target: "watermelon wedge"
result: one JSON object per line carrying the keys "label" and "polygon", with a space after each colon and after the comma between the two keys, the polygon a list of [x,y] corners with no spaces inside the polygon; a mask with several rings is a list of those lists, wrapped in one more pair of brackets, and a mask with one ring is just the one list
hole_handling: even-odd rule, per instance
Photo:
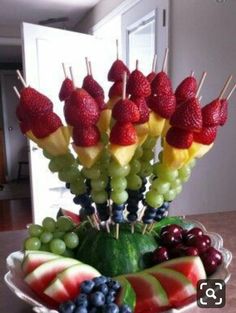
{"label": "watermelon wedge", "polygon": [[152,268],[166,268],[174,270],[181,273],[188,279],[192,282],[193,286],[196,287],[199,280],[207,278],[203,263],[202,262],[199,256],[190,256],[188,257],[184,257],[178,258],[165,262],[162,263]]}
{"label": "watermelon wedge", "polygon": [[196,294],[196,290],[190,281],[182,274],[173,270],[169,269],[161,268],[159,268],[154,271],[147,272],[158,280],[165,291],[168,297],[170,303],[172,307],[177,308],[178,308],[184,305],[183,304],[187,303],[188,298],[191,302]]}
{"label": "watermelon wedge", "polygon": [[127,279],[123,276],[118,276],[120,277],[116,277],[115,280],[119,281],[120,285],[121,285],[121,289],[116,297],[116,304],[120,305],[125,304],[127,305],[133,310],[136,304],[136,295],[131,285]]}
{"label": "watermelon wedge", "polygon": [[25,277],[25,281],[34,291],[38,293],[42,293],[53,279],[55,279],[56,275],[60,272],[73,265],[79,264],[79,261],[73,259],[61,257],[58,258],[50,261],[48,261],[39,266]]}
{"label": "watermelon wedge", "polygon": [[70,211],[60,208],[57,214],[57,218],[61,216],[65,216],[70,217],[75,224],[79,224],[81,221],[81,220],[80,216]]}
{"label": "watermelon wedge", "polygon": [[170,303],[168,299],[167,295],[165,291],[159,282],[151,275],[147,273],[141,272],[142,273],[130,274],[124,276],[129,282],[134,290],[136,295],[136,304],[135,308],[134,313],[142,313],[146,312],[151,313],[158,313],[170,307]]}
{"label": "watermelon wedge", "polygon": [[56,255],[52,253],[40,251],[36,251],[32,252],[30,251],[26,251],[26,253],[22,263],[22,269],[25,274],[27,274],[31,272],[39,266],[44,263],[51,260],[58,258],[58,255]]}
{"label": "watermelon wedge", "polygon": [[46,296],[52,299],[56,302],[58,303],[62,303],[72,299],[70,295],[65,288],[65,287],[61,281],[62,280],[56,279],[45,289],[44,294],[46,294]]}

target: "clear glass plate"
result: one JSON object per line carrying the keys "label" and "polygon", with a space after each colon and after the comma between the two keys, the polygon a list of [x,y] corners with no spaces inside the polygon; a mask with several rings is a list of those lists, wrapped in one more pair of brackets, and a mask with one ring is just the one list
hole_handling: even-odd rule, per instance
{"label": "clear glass plate", "polygon": [[[14,294],[21,299],[29,304],[33,307],[33,311],[39,313],[58,313],[58,311],[49,309],[31,290],[28,286],[24,283],[23,276],[21,269],[21,262],[23,258],[23,253],[19,251],[11,253],[7,258],[6,262],[8,270],[4,278],[7,285]],[[218,268],[217,272],[210,277],[224,280],[227,283],[231,275],[227,268],[231,262],[232,258],[232,253],[228,250],[223,247],[223,239],[219,234],[207,231],[203,225],[197,221],[185,220],[187,225],[188,223],[192,227],[199,227],[210,237],[212,241],[212,245],[222,253],[223,257],[223,261],[222,265]],[[180,309],[170,309],[164,313],[179,313],[188,312],[192,309],[197,306],[196,301]]]}

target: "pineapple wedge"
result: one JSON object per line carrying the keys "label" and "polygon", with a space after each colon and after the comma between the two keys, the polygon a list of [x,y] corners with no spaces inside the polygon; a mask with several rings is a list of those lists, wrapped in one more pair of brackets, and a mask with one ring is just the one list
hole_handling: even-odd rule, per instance
{"label": "pineapple wedge", "polygon": [[107,108],[112,110],[114,106],[121,98],[122,97],[117,96],[116,97],[110,98],[107,103]]}
{"label": "pineapple wedge", "polygon": [[138,147],[139,143],[138,142],[136,143],[128,146],[124,146],[112,144],[109,145],[109,151],[110,151],[113,158],[122,166],[124,166],[128,164],[131,160],[134,154],[137,147]]}
{"label": "pineapple wedge", "polygon": [[191,146],[188,150],[189,152],[189,157],[188,162],[189,162],[194,158],[199,158],[203,157],[206,153],[210,151],[214,144],[215,143],[213,143],[209,145],[205,145],[200,143],[194,142],[193,142]]}
{"label": "pineapple wedge", "polygon": [[142,123],[144,124],[135,125],[135,127],[138,137],[138,142],[139,146],[143,146],[141,145],[146,141],[149,131],[149,127],[148,123]]}
{"label": "pineapple wedge", "polygon": [[96,162],[99,158],[102,152],[104,147],[102,143],[100,141],[97,145],[89,147],[81,147],[77,146],[74,144],[72,145],[74,149],[78,156],[79,160],[83,166],[87,168],[91,168]]}
{"label": "pineapple wedge", "polygon": [[156,137],[161,135],[165,124],[165,119],[161,117],[157,114],[155,112],[151,112],[149,116],[149,122],[148,120],[149,130],[149,135],[152,137]]}
{"label": "pineapple wedge", "polygon": [[161,136],[164,137],[166,137],[166,135],[168,131],[171,126],[169,122],[170,121],[166,119],[164,125]]}
{"label": "pineapple wedge", "polygon": [[164,164],[168,167],[174,170],[177,169],[181,168],[189,159],[189,156],[188,149],[178,149],[169,145],[165,140],[163,152],[163,164]]}
{"label": "pineapple wedge", "polygon": [[106,110],[102,110],[100,116],[99,120],[97,124],[98,127],[101,133],[106,133],[108,130],[110,126],[112,111],[111,109],[104,109]]}

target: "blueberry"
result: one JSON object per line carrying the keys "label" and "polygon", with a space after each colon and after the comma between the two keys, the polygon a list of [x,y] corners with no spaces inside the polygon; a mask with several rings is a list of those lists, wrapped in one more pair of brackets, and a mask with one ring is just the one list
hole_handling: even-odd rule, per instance
{"label": "blueberry", "polygon": [[120,306],[120,310],[119,313],[132,313],[132,310],[128,305],[124,304]]}
{"label": "blueberry", "polygon": [[[108,297],[110,294],[110,296],[115,297],[117,293],[118,292],[113,289],[110,289],[108,293]],[[111,286],[110,288],[112,288]]]}
{"label": "blueberry", "polygon": [[80,287],[82,293],[89,294],[93,289],[95,285],[95,282],[92,280],[86,280],[83,282],[82,283]]}
{"label": "blueberry", "polygon": [[128,190],[128,193],[130,198],[134,198],[138,196],[139,195],[139,191],[135,190]]}
{"label": "blueberry", "polygon": [[153,219],[156,215],[156,213],[149,212],[148,209],[147,209],[144,214],[144,218],[147,219]]}
{"label": "blueberry", "polygon": [[108,287],[114,290],[114,291],[118,291],[121,287],[120,283],[118,281],[112,280],[112,281],[108,283]]}
{"label": "blueberry", "polygon": [[76,197],[76,203],[81,205],[85,207],[91,204],[90,196],[86,193],[84,194],[83,194],[79,196]]}
{"label": "blueberry", "polygon": [[129,198],[128,201],[128,205],[132,206],[136,206],[137,207],[139,200],[140,199],[133,198]]}
{"label": "blueberry", "polygon": [[139,209],[137,205],[133,206],[129,204],[127,207],[127,211],[131,213],[136,213],[138,210]]}
{"label": "blueberry", "polygon": [[63,303],[59,306],[59,312],[62,313],[73,313],[74,310],[76,306],[75,305],[72,301],[68,301]]}
{"label": "blueberry", "polygon": [[87,307],[88,305],[88,301],[87,294],[83,293],[80,294],[80,295],[76,297],[75,302],[76,305],[78,306],[82,306]]}
{"label": "blueberry", "polygon": [[108,278],[104,276],[101,276],[93,278],[93,282],[95,283],[95,287],[100,286],[98,285],[106,284],[108,280]]}
{"label": "blueberry", "polygon": [[97,209],[100,210],[106,210],[107,208],[107,202],[100,204],[96,204]]}
{"label": "blueberry", "polygon": [[65,185],[67,189],[70,189],[70,183],[66,183]]}
{"label": "blueberry", "polygon": [[147,206],[147,208],[145,212],[156,213],[157,209],[150,206]]}
{"label": "blueberry", "polygon": [[98,308],[96,307],[92,307],[89,309],[89,313],[96,313],[100,312]]}
{"label": "blueberry", "polygon": [[136,213],[130,213],[127,215],[127,219],[131,222],[133,222],[137,220],[138,216]]}
{"label": "blueberry", "polygon": [[93,215],[95,211],[95,208],[91,205],[87,206],[85,208],[85,213],[88,215]]}
{"label": "blueberry", "polygon": [[162,206],[163,207],[166,209],[168,209],[170,205],[170,203],[168,202],[164,202]]}
{"label": "blueberry", "polygon": [[155,221],[159,221],[162,220],[163,216],[162,214],[156,214],[156,216],[154,218]]}
{"label": "blueberry", "polygon": [[88,309],[84,306],[79,306],[72,312],[75,313],[88,313]]}
{"label": "blueberry", "polygon": [[119,308],[116,304],[112,303],[110,304],[105,305],[103,309],[103,313],[119,313]]}
{"label": "blueberry", "polygon": [[142,220],[144,224],[151,224],[153,221],[153,219],[148,218],[144,216],[143,216]]}
{"label": "blueberry", "polygon": [[164,214],[166,212],[166,208],[162,207],[161,207],[157,209],[157,212],[161,214]]}
{"label": "blueberry", "polygon": [[125,206],[125,204],[121,204],[119,205],[115,203],[113,203],[112,208],[114,210],[119,211],[124,210]]}
{"label": "blueberry", "polygon": [[107,295],[109,290],[107,284],[103,284],[99,285],[96,289],[96,290],[101,292],[105,295]]}
{"label": "blueberry", "polygon": [[141,193],[145,192],[146,191],[146,187],[144,186],[140,188],[139,191]]}
{"label": "blueberry", "polygon": [[105,303],[108,304],[116,302],[115,301],[115,296],[113,296],[109,294],[106,296],[106,297]]}
{"label": "blueberry", "polygon": [[110,217],[109,214],[104,213],[106,214],[100,214],[98,211],[99,219],[102,221],[107,221],[109,218]]}
{"label": "blueberry", "polygon": [[90,301],[93,306],[99,307],[104,305],[105,303],[105,297],[103,293],[99,291],[95,291],[97,292],[92,293],[90,297]]}

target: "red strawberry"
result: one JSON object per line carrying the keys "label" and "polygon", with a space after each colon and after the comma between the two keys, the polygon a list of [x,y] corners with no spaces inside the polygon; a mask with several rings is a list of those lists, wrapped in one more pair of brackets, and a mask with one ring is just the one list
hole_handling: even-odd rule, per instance
{"label": "red strawberry", "polygon": [[136,105],[139,111],[140,117],[136,124],[139,124],[146,123],[149,119],[149,115],[150,111],[147,105],[146,101],[144,97],[131,97],[130,100],[134,102]]}
{"label": "red strawberry", "polygon": [[113,144],[125,146],[135,144],[137,141],[137,135],[136,131],[134,127],[131,123],[119,123],[117,122],[113,127],[111,131],[110,138],[110,142]]}
{"label": "red strawberry", "polygon": [[193,139],[193,133],[176,127],[171,127],[168,131],[166,137],[168,144],[176,148],[181,149],[187,149],[192,145]]}
{"label": "red strawberry", "polygon": [[223,100],[225,99],[221,100],[221,104],[220,119],[220,125],[223,126],[224,126],[228,118],[228,104],[227,100]]}
{"label": "red strawberry", "polygon": [[24,88],[21,92],[20,104],[27,115],[31,117],[35,117],[46,113],[52,111],[53,107],[53,103],[45,96],[34,89],[30,87],[26,87],[28,88]]}
{"label": "red strawberry", "polygon": [[31,125],[32,131],[35,137],[40,138],[44,138],[46,137],[57,130],[58,128],[62,126],[62,124],[61,120],[57,114],[52,112],[49,113],[32,119],[32,123]]}
{"label": "red strawberry", "polygon": [[102,96],[97,96],[99,97],[94,97],[94,99],[98,105],[99,109],[102,110],[106,108],[106,103],[105,105],[104,97]]}
{"label": "red strawberry", "polygon": [[194,98],[192,98],[178,107],[172,116],[170,120],[170,124],[173,126],[181,128],[190,131],[200,131],[202,127],[202,117],[201,108],[198,99]]}
{"label": "red strawberry", "polygon": [[174,95],[172,94],[163,94],[162,96],[158,95],[152,95],[148,100],[148,104],[151,109],[163,118],[170,119],[174,112],[175,112],[176,106],[176,100]]}
{"label": "red strawberry", "polygon": [[216,126],[212,127],[203,127],[200,133],[194,133],[194,141],[202,144],[209,145],[214,142],[215,139],[217,134],[217,127]]}
{"label": "red strawberry", "polygon": [[124,72],[126,72],[128,77],[130,74],[129,69],[127,67],[121,60],[117,59],[112,65],[108,73],[108,80],[114,82],[121,81],[123,80],[123,76]]}
{"label": "red strawberry", "polygon": [[74,127],[73,130],[73,137],[74,143],[78,146],[87,147],[96,145],[99,142],[100,138],[100,133],[97,127],[93,125],[86,127]]}
{"label": "red strawberry", "polygon": [[202,112],[203,124],[205,126],[216,126],[220,125],[221,119],[221,101],[218,99],[214,100],[213,101],[202,108]]}
{"label": "red strawberry", "polygon": [[123,82],[122,81],[118,81],[114,83],[111,87],[109,91],[109,98],[117,97],[121,97],[122,95],[123,86]]}
{"label": "red strawberry", "polygon": [[148,97],[151,93],[151,89],[150,84],[146,78],[142,73],[142,72],[138,70],[134,70],[130,75],[130,76],[127,83],[127,92],[133,96],[138,97]]}
{"label": "red strawberry", "polygon": [[146,76],[148,77],[146,77],[150,84],[152,81],[153,81],[156,76],[156,73],[155,72],[151,72]]}
{"label": "red strawberry", "polygon": [[59,93],[59,97],[60,101],[64,101],[68,98],[69,98],[74,89],[73,82],[68,78],[66,78],[63,82]]}
{"label": "red strawberry", "polygon": [[179,85],[176,90],[175,93],[177,104],[178,105],[179,105],[194,97],[195,97],[198,85],[196,80],[194,77],[190,76],[190,77],[185,78]]}
{"label": "red strawberry", "polygon": [[29,121],[27,120],[23,120],[25,121],[21,121],[19,125],[22,133],[25,134],[27,132],[31,130],[31,126]]}
{"label": "red strawberry", "polygon": [[18,120],[21,121],[25,120],[27,119],[27,115],[22,106],[23,105],[18,105],[16,109],[16,115]]}
{"label": "red strawberry", "polygon": [[95,98],[96,97],[104,97],[104,92],[102,88],[98,82],[91,76],[93,75],[88,75],[84,78],[82,88],[86,90],[91,96]]}
{"label": "red strawberry", "polygon": [[162,71],[163,72],[159,72],[153,80],[151,84],[152,95],[153,94],[168,94],[173,93],[170,79],[166,73]]}
{"label": "red strawberry", "polygon": [[134,123],[139,121],[140,117],[139,111],[135,103],[128,99],[124,99],[126,100],[119,100],[115,105],[112,111],[112,114],[113,118],[122,123],[126,123],[131,122],[129,123]]}
{"label": "red strawberry", "polygon": [[85,126],[94,125],[98,122],[100,114],[100,111],[96,102],[84,89],[80,88],[73,91],[70,98],[65,102],[64,111],[64,113],[67,123],[75,127],[79,125]]}

